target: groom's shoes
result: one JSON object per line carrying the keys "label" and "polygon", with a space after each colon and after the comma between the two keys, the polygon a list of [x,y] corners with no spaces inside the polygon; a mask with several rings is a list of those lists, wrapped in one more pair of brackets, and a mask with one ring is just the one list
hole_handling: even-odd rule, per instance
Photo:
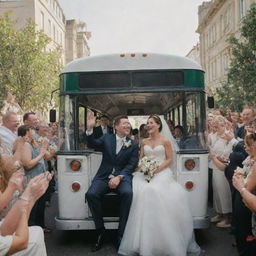
{"label": "groom's shoes", "polygon": [[105,233],[105,229],[103,229],[99,231],[98,230],[96,240],[92,247],[91,251],[94,252],[95,252],[101,249],[102,247],[103,242]]}

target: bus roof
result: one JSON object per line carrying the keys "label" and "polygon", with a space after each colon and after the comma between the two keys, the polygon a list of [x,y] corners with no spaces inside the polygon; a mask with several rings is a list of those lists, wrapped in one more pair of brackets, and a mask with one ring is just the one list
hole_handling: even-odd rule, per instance
{"label": "bus roof", "polygon": [[85,72],[102,71],[140,70],[169,69],[177,70],[179,69],[202,70],[201,66],[193,60],[186,57],[182,57],[173,55],[160,54],[150,53],[146,54],[142,53],[127,53],[125,54],[108,54],[104,55],[92,56],[75,60],[67,64],[61,73]]}

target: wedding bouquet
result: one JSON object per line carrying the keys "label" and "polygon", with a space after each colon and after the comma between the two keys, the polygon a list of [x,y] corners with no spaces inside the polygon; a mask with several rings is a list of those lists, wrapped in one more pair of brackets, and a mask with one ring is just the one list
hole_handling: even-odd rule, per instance
{"label": "wedding bouquet", "polygon": [[158,162],[149,157],[145,156],[139,160],[138,166],[138,170],[143,173],[146,177],[145,178],[146,181],[150,182],[154,175],[154,170],[156,170],[159,166]]}

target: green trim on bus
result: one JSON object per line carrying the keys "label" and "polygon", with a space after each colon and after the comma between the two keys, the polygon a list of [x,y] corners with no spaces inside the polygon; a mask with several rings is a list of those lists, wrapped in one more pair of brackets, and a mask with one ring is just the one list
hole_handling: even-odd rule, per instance
{"label": "green trim on bus", "polygon": [[204,89],[204,73],[203,71],[195,70],[184,70],[184,88],[189,88],[187,89],[194,88],[199,88]]}
{"label": "green trim on bus", "polygon": [[69,91],[80,91],[80,89],[78,87],[78,83],[79,75],[81,74],[77,73],[70,73],[68,74],[64,74],[60,75],[60,80],[61,84],[60,87],[62,92]]}
{"label": "green trim on bus", "polygon": [[[178,87],[180,88],[189,89],[204,89],[204,72],[200,70],[176,70],[178,71],[182,71],[184,75],[184,82],[183,86]],[[87,90],[79,88],[79,75],[83,73],[82,72],[79,72],[75,73],[65,73],[60,75],[60,84],[61,92],[73,92],[71,93],[78,92],[86,92]],[[101,89],[96,88],[94,89],[98,92],[103,91],[106,89]],[[175,87],[169,87],[170,90],[174,90],[178,88]],[[113,86],[113,90],[118,88]],[[132,86],[128,88],[132,89]],[[127,72],[131,72],[133,71],[129,71]],[[92,89],[88,90],[92,91]],[[158,89],[160,89],[159,86]],[[150,71],[152,70],[147,70]]]}

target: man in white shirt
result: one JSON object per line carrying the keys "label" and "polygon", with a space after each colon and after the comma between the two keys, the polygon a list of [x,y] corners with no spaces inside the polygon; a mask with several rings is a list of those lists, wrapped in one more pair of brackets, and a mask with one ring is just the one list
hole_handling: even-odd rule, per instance
{"label": "man in white shirt", "polygon": [[13,112],[8,112],[3,116],[2,121],[3,123],[1,127],[0,125],[0,138],[1,142],[6,150],[8,154],[12,154],[12,152],[13,144],[17,137],[17,130],[20,124],[17,114]]}
{"label": "man in white shirt", "polygon": [[[104,115],[100,117],[100,124],[99,126],[95,126],[93,129],[94,138],[97,139],[101,137],[106,134],[113,134],[113,128],[109,126],[109,118],[106,116]],[[103,148],[101,147],[95,147],[94,149],[97,151],[101,151],[102,153]]]}

